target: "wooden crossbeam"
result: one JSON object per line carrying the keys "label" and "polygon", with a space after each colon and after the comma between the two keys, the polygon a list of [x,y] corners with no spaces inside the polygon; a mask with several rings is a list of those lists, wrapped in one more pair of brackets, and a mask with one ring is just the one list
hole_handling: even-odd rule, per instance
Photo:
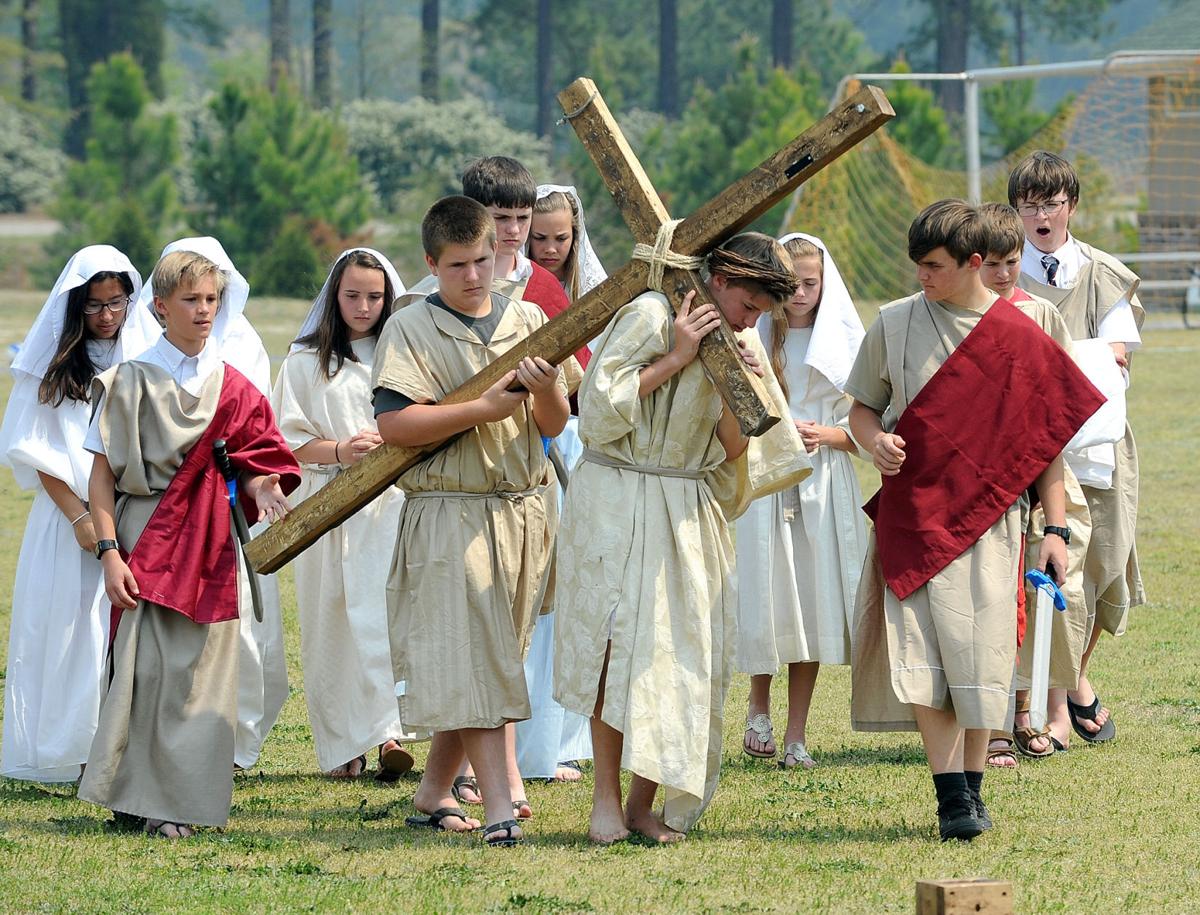
{"label": "wooden crossbeam", "polygon": [[[881,89],[866,87],[681,223],[676,230],[672,249],[681,254],[699,256],[742,229],[810,177],[895,115]],[[332,481],[247,545],[244,555],[258,573],[273,573],[348,517],[373,500],[413,465],[445,444],[413,448],[382,445]],[[522,357],[537,355],[557,365],[600,333],[619,309],[647,290],[648,265],[632,260],[563,312],[447,396],[442,403],[459,403],[473,400],[518,364]],[[765,405],[754,376],[746,371],[727,340],[720,347],[725,364],[705,365],[745,429],[755,401]],[[621,193],[637,193],[634,237],[652,242],[666,212],[648,180],[621,188]],[[697,281],[694,274],[673,270],[666,284],[668,298],[677,301]],[[601,97],[588,89],[579,101],[590,101],[572,120],[580,120]],[[646,199],[654,199],[661,212],[646,208]],[[765,407],[756,417],[760,424],[769,417]],[[564,110],[572,114],[581,106],[564,104]],[[629,147],[621,136],[615,148]],[[630,151],[626,159],[626,163],[637,163]],[[571,86],[592,86],[590,79]]]}

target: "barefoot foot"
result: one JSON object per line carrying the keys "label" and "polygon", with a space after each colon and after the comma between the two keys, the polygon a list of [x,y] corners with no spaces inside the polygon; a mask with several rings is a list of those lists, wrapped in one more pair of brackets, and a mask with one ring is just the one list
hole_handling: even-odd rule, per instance
{"label": "barefoot foot", "polygon": [[667,844],[676,842],[685,838],[685,834],[668,827],[660,815],[652,811],[642,813],[626,815],[625,824],[630,831],[637,833],[658,844]]}
{"label": "barefoot foot", "polygon": [[613,810],[593,808],[590,819],[588,837],[591,842],[603,845],[609,845],[629,838],[631,832],[626,828],[622,809],[618,806]]}

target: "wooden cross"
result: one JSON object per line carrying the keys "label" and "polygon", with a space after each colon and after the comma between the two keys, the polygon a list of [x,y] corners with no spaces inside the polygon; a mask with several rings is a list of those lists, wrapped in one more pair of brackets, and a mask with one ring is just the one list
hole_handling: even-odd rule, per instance
{"label": "wooden cross", "polygon": [[[895,116],[883,91],[867,85],[677,226],[671,250],[682,255],[702,255],[743,229],[804,182]],[[274,572],[393,484],[404,472],[444,444],[415,447],[381,446],[341,474],[248,544],[244,555],[259,574]],[[624,218],[638,242],[653,243],[668,214],[592,81],[582,77],[558,95],[562,106],[599,169]],[[648,289],[649,264],[633,259],[563,312],[445,397],[442,403],[463,403],[477,398],[527,356],[539,356],[558,365],[601,332],[618,310]],[[770,411],[757,378],[746,370],[734,343],[730,326],[723,320],[721,330],[706,337],[700,353],[708,373],[746,434],[760,434],[780,419]],[[664,276],[664,293],[676,308],[688,290],[696,289],[698,300],[711,301],[697,273],[669,269]]]}

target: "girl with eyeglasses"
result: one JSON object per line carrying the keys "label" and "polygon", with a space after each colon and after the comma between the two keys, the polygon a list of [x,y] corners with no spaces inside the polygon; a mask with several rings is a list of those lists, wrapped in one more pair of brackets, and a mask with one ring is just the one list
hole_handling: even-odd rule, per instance
{"label": "girl with eyeglasses", "polygon": [[141,278],[124,254],[109,245],[96,245],[79,250],[68,262],[10,366],[14,382],[0,434],[0,460],[12,469],[18,486],[35,491],[16,570],[8,654],[0,776],[43,782],[70,782],[80,777],[97,723],[109,628],[109,611],[100,564],[93,554],[97,539],[86,501],[92,456],[82,447],[90,416],[92,380],[99,372],[144,350],[160,332],[151,315],[132,315],[128,303],[140,291]]}

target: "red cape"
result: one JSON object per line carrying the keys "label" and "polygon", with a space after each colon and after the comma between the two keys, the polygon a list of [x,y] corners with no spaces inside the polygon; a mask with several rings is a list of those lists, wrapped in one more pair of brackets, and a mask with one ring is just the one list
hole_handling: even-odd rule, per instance
{"label": "red cape", "polygon": [[894,431],[905,441],[906,459],[898,476],[883,478],[881,489],[864,508],[875,523],[878,552],[885,581],[898,598],[906,598],[972,545],[992,526],[1060,453],[1076,432],[1105,400],[1058,344],[1007,300],[998,299],[904,411]]}
{"label": "red cape", "polygon": [[[213,420],[185,458],[130,554],[124,555],[139,587],[139,598],[174,609],[200,625],[238,618],[237,564],[227,487],[214,462],[212,443],[224,437],[230,458],[241,477],[280,473],[280,486],[286,495],[300,484],[300,469],[278,430],[269,403],[252,383],[226,363],[220,397]],[[259,514],[254,501],[239,487],[239,499],[251,525]],[[115,635],[121,607],[113,606],[112,631]]]}
{"label": "red cape", "polygon": [[[531,261],[532,273],[520,298],[537,304],[548,318],[552,319],[567,309],[570,303],[561,284],[550,272]],[[581,367],[585,370],[590,359],[590,350],[585,346],[576,351],[575,356]]]}

